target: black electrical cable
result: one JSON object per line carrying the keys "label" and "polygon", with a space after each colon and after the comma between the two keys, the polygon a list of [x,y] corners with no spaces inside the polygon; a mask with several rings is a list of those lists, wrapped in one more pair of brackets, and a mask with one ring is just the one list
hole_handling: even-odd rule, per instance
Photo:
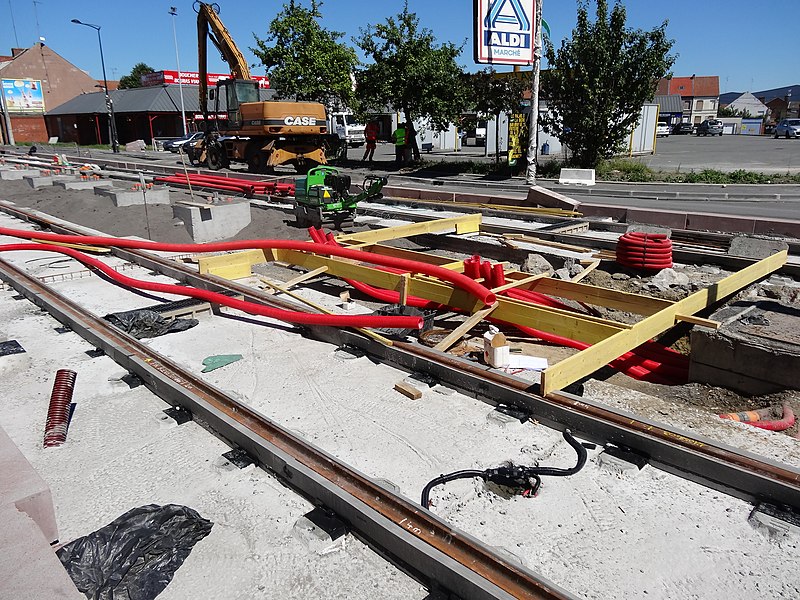
{"label": "black electrical cable", "polygon": [[576,451],[577,457],[576,466],[569,468],[513,466],[505,466],[484,470],[463,470],[441,475],[428,483],[422,491],[421,502],[423,507],[428,508],[430,491],[436,486],[459,479],[478,478],[501,485],[526,489],[529,495],[535,495],[541,484],[541,476],[570,476],[580,471],[586,463],[587,457],[587,452],[583,445],[572,436],[571,432],[567,429],[563,433],[564,440]]}

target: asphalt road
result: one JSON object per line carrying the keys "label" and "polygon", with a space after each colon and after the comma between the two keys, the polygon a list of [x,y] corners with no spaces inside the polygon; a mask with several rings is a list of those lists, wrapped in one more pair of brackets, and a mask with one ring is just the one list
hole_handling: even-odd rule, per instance
{"label": "asphalt road", "polygon": [[671,135],[665,138],[657,138],[656,154],[632,159],[640,162],[657,171],[676,172],[696,172],[705,169],[715,169],[728,172],[740,169],[765,173],[800,173],[800,139],[775,139],[770,136],[727,135],[710,137],[687,135]]}

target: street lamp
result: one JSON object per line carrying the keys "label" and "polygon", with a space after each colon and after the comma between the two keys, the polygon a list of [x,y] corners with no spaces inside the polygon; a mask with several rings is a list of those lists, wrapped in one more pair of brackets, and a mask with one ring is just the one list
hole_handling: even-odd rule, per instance
{"label": "street lamp", "polygon": [[119,153],[119,144],[117,138],[117,133],[112,100],[109,94],[105,68],[101,36],[100,33],[101,26],[85,23],[77,19],[71,19],[72,23],[89,27],[95,29],[97,32],[100,51],[101,61],[104,83],[105,98],[109,121],[109,135],[113,153]]}
{"label": "street lamp", "polygon": [[175,22],[177,14],[177,7],[170,7],[168,12],[173,18],[173,31],[176,54],[176,60],[178,72],[178,78],[181,109],[181,113],[184,135],[188,134],[185,115],[183,92],[182,87],[182,78],[179,57]]}

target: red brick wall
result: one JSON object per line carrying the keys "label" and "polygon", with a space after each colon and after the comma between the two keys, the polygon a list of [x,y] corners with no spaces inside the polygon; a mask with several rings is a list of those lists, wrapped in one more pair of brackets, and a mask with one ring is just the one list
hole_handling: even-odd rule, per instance
{"label": "red brick wall", "polygon": [[45,120],[43,115],[33,116],[17,116],[11,115],[11,123],[13,135],[16,142],[40,142],[44,143],[48,141],[49,137],[45,124]]}

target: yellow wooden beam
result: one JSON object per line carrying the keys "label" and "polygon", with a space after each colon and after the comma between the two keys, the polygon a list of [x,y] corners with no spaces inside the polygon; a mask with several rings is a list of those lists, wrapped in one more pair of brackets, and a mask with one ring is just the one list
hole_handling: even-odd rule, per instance
{"label": "yellow wooden beam", "polygon": [[247,277],[251,275],[253,265],[266,262],[265,252],[261,250],[255,249],[214,256],[199,257],[198,261],[200,274],[210,274],[229,279],[237,279]]}
{"label": "yellow wooden beam", "polygon": [[34,238],[30,241],[38,243],[71,248],[83,251],[101,254],[109,254],[112,250],[109,248],[78,244],[37,239]]}
{"label": "yellow wooden beam", "polygon": [[479,231],[482,217],[481,213],[428,221],[393,227],[379,229],[338,236],[337,242],[353,244],[373,243],[431,233],[441,233],[449,231],[453,231],[458,234],[470,233]]}
{"label": "yellow wooden beam", "polygon": [[676,322],[684,322],[705,327],[716,330],[721,326],[721,323],[718,321],[687,315],[676,315]]}
{"label": "yellow wooden beam", "polygon": [[587,276],[599,266],[601,262],[600,260],[594,260],[579,273],[570,280],[573,283],[578,283]]}
{"label": "yellow wooden beam", "polygon": [[616,309],[641,315],[651,315],[671,306],[672,302],[648,296],[618,291],[601,287],[550,278],[543,278],[532,285],[530,289],[541,293],[604,307]]}
{"label": "yellow wooden beam", "polygon": [[491,289],[496,294],[514,288],[520,288],[525,289],[524,286],[545,277],[549,277],[549,273],[539,273],[541,274],[534,275],[520,279],[516,279],[496,288]]}
{"label": "yellow wooden beam", "polygon": [[327,266],[323,266],[316,269],[307,272],[303,274],[291,279],[284,284],[285,289],[289,289],[301,283],[318,276],[324,273],[328,270]]}
{"label": "yellow wooden beam", "polygon": [[751,265],[721,280],[715,284],[697,292],[644,319],[626,331],[619,332],[570,357],[559,362],[542,372],[541,391],[543,395],[560,389],[588,375],[622,355],[674,326],[677,315],[689,316],[724,299],[782,267],[787,260],[788,252],[783,251]]}
{"label": "yellow wooden beam", "polygon": [[[592,316],[501,297],[493,317],[511,323],[515,323],[590,343],[595,343],[630,326]],[[329,274],[336,277],[355,280],[388,290],[400,290],[402,275],[384,271],[350,261],[291,250],[277,250],[278,259],[311,270],[327,264]],[[446,282],[424,275],[412,275],[409,280],[408,295],[424,298],[433,302],[449,305],[462,311],[472,313],[483,308],[482,304],[468,293]]]}

